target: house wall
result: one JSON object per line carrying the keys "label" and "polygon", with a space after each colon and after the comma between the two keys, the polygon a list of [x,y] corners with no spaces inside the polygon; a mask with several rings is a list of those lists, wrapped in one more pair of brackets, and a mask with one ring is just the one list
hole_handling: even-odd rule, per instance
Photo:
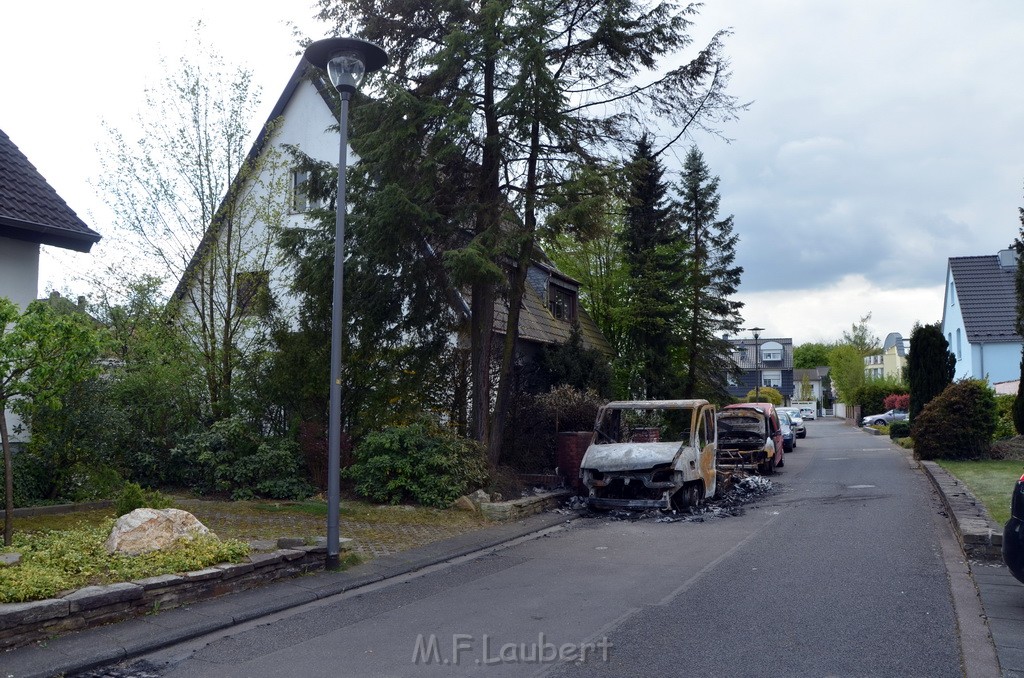
{"label": "house wall", "polygon": [[[293,165],[291,158],[284,149],[285,144],[294,146],[311,157],[336,166],[338,162],[340,137],[336,128],[338,122],[313,85],[304,80],[296,88],[266,145],[263,165],[258,176],[246,184],[244,201],[279,219],[282,226],[290,228],[307,226],[309,218],[307,214],[292,212],[291,174]],[[249,254],[239,270],[268,271],[271,291],[283,315],[291,320],[293,327],[297,325],[297,315],[300,299],[289,292],[290,281],[294,279],[294,269],[278,260],[276,248],[264,249],[263,244],[272,241],[271,227],[266,220],[256,219],[246,226],[244,238],[248,241],[240,247]],[[349,163],[355,161],[350,153]]]}
{"label": "house wall", "polygon": [[967,341],[966,329],[953,281],[951,268],[947,265],[943,315],[941,326],[943,335],[949,344],[949,349],[957,357],[956,374],[957,379],[974,375],[974,357]]}
{"label": "house wall", "polygon": [[39,244],[18,240],[0,237],[0,296],[7,297],[17,305],[23,312],[28,304],[37,298],[39,271]]}
{"label": "house wall", "polygon": [[[1021,344],[1017,343],[991,343],[985,344],[971,345],[969,353],[965,353],[971,371],[965,375],[980,379],[988,379],[989,383],[1008,381],[1020,378]],[[962,372],[960,359],[957,361],[957,375],[960,376]]]}
{"label": "house wall", "polygon": [[[13,301],[21,311],[25,310],[29,303],[37,299],[37,293],[39,274],[39,244],[25,241],[0,237],[0,295]],[[12,443],[25,443],[29,437],[27,430],[22,429],[22,420],[8,409],[6,416]]]}

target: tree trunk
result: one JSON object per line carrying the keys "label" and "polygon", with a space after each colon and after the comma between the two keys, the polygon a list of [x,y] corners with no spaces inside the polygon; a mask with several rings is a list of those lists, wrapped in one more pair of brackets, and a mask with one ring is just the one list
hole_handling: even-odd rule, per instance
{"label": "tree trunk", "polygon": [[[479,192],[480,206],[477,213],[477,234],[485,239],[484,247],[492,256],[496,256],[496,244],[500,242],[501,209],[500,174],[500,129],[495,99],[496,37],[489,34],[487,47],[489,53],[484,60],[483,110],[485,123],[485,133],[482,151]],[[471,324],[473,431],[474,439],[486,446],[490,441],[490,367],[494,312],[495,284],[485,281],[473,283]],[[489,31],[496,31],[496,27],[490,26]]]}
{"label": "tree trunk", "polygon": [[495,408],[488,449],[488,457],[492,467],[496,467],[501,459],[507,416],[512,396],[513,366],[519,333],[519,320],[527,276],[534,248],[536,225],[537,166],[539,151],[539,120],[535,114],[531,129],[531,151],[528,159],[525,198],[525,227],[521,240],[516,269],[513,274],[509,296],[506,328]]}
{"label": "tree trunk", "polygon": [[0,401],[0,443],[2,443],[5,472],[5,509],[4,532],[4,546],[8,547],[12,544],[14,502],[13,501],[13,474],[12,455],[5,409],[6,401]]}

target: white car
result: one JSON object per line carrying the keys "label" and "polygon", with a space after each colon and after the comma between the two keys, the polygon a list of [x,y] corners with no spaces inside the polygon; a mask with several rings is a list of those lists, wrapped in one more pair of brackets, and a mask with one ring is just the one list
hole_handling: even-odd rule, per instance
{"label": "white car", "polygon": [[789,417],[791,421],[791,425],[797,438],[806,438],[806,429],[800,409],[793,407],[778,407],[777,411],[786,413]]}

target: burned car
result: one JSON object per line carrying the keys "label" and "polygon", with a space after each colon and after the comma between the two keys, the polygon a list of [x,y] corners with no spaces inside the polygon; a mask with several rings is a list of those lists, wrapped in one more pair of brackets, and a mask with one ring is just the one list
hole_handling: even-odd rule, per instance
{"label": "burned car", "polygon": [[772,475],[776,468],[783,466],[783,436],[781,426],[773,406],[766,403],[728,404],[717,414],[718,436],[718,465],[727,468],[755,468],[762,475]]}
{"label": "burned car", "polygon": [[598,509],[681,509],[696,505],[716,492],[716,432],[715,407],[705,400],[689,400],[639,401],[613,401],[599,409],[593,437],[580,465],[581,478],[589,493],[589,506]]}

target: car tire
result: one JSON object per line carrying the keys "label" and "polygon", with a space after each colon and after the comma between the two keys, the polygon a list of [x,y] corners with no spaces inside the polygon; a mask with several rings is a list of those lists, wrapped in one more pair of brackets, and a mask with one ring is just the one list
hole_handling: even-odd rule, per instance
{"label": "car tire", "polygon": [[874,422],[873,425],[883,426],[887,424],[888,423],[884,420],[880,419]]}

